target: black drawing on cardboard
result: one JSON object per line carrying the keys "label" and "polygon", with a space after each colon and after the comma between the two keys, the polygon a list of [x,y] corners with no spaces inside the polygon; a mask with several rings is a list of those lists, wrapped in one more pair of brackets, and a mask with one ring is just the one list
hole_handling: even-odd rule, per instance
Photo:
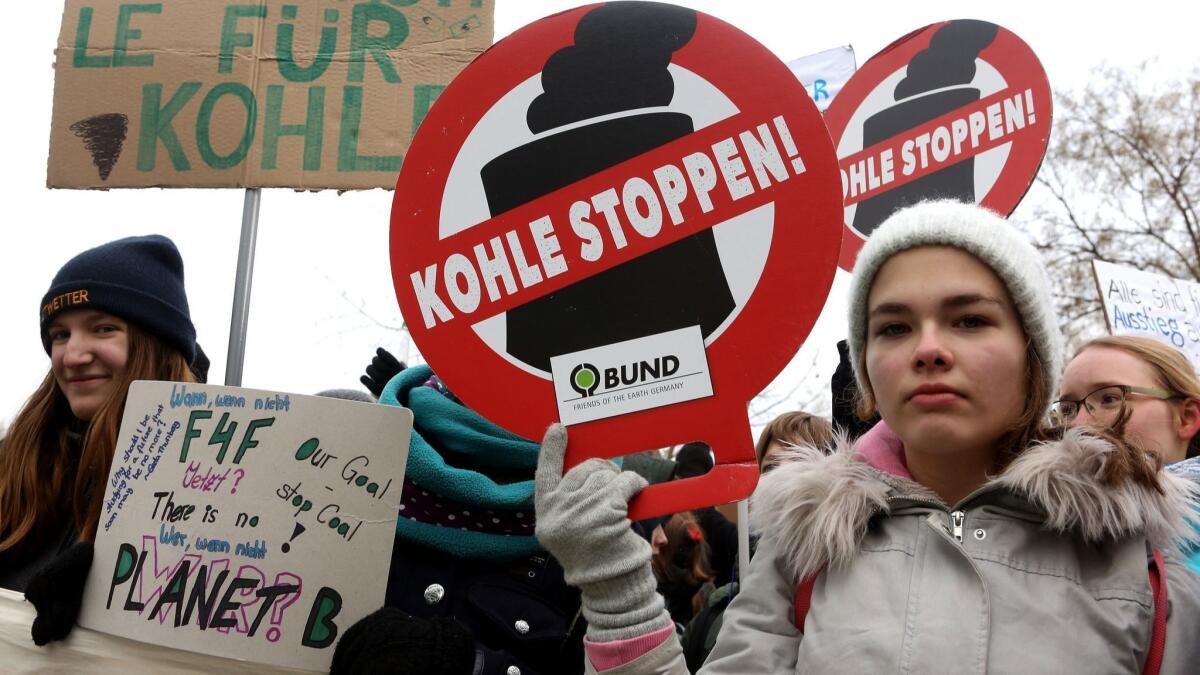
{"label": "black drawing on cardboard", "polygon": [[[616,113],[669,106],[674,94],[674,81],[667,68],[674,52],[688,43],[696,29],[696,13],[685,8],[649,2],[622,2],[602,6],[583,16],[575,29],[574,45],[559,50],[546,61],[541,74],[543,93],[528,106],[527,123],[532,133],[550,133],[496,157],[481,169],[481,178],[492,217],[694,132],[692,119],[684,113],[664,111],[636,112],[590,123],[578,123]],[[705,230],[506,312],[507,353],[523,362],[548,373],[553,356],[697,325],[706,337],[719,327],[735,308],[711,230]],[[574,124],[580,125],[555,133],[555,129]]]}
{"label": "black drawing on cardboard", "polygon": [[128,132],[128,117],[121,113],[106,113],[93,116],[76,122],[69,127],[75,135],[83,140],[85,147],[91,156],[102,181],[107,180],[119,157]]}
{"label": "black drawing on cardboard", "polygon": [[[863,148],[870,147],[981,98],[979,89],[969,86],[975,77],[977,55],[993,42],[998,32],[996,24],[975,20],[956,20],[947,24],[932,36],[929,47],[915,54],[908,65],[905,78],[898,83],[894,91],[895,105],[870,116],[863,124]],[[972,203],[976,202],[973,156],[858,203],[853,220],[853,228],[867,238],[893,211],[925,199],[948,198]]]}

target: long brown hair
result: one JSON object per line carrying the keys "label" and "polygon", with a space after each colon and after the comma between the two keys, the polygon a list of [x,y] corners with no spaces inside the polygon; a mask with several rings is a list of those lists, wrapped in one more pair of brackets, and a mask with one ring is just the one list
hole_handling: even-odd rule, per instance
{"label": "long brown hair", "polygon": [[125,369],[112,394],[99,408],[87,424],[73,417],[67,401],[50,371],[11,424],[0,450],[0,551],[33,549],[54,535],[71,517],[80,540],[92,540],[96,531],[129,385],[135,380],[196,381],[187,362],[180,352],[130,322],[128,326],[128,355]]}
{"label": "long brown hair", "polygon": [[[1024,409],[1001,439],[993,467],[993,471],[1001,471],[1034,442],[1052,440],[1057,437],[1061,439],[1061,432],[1050,427],[1048,415],[1052,393],[1047,390],[1044,379],[1041,374],[1045,365],[1030,341],[1026,344],[1026,365],[1023,377],[1027,384]],[[877,411],[871,384],[867,380],[859,390],[855,413],[864,422],[873,419]]]}
{"label": "long brown hair", "polygon": [[[1052,426],[1048,413],[1052,394],[1048,391],[1040,374],[1044,365],[1031,343],[1027,346],[1024,378],[1028,385],[1025,405],[1021,414],[1000,441],[1000,449],[996,456],[992,471],[999,473],[1034,444],[1062,441],[1066,428]],[[1110,443],[1114,448],[1113,460],[1107,463],[1101,479],[1106,485],[1116,485],[1125,481],[1130,481],[1161,492],[1158,473],[1162,466],[1161,459],[1154,453],[1131,442],[1123,436],[1124,426],[1129,416],[1127,411],[1126,416],[1110,427],[1087,426],[1087,433]],[[856,414],[865,421],[875,414],[875,405],[872,392],[867,387],[860,390]]]}
{"label": "long brown hair", "polygon": [[695,516],[689,512],[676,513],[662,525],[667,541],[652,559],[652,568],[659,583],[671,583],[689,587],[697,587],[715,578],[709,566],[707,549],[704,543],[703,533]]}

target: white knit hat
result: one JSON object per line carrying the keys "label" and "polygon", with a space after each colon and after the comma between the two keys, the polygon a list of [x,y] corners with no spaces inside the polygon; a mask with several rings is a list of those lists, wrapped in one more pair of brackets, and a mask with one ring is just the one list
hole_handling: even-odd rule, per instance
{"label": "white knit hat", "polygon": [[890,257],[906,250],[923,246],[952,246],[968,252],[989,267],[1007,288],[1025,332],[1042,363],[1042,377],[1049,394],[1056,395],[1063,366],[1063,340],[1050,292],[1048,279],[1038,253],[1026,239],[1004,219],[986,208],[951,200],[922,202],[895,212],[874,231],[858,255],[851,282],[848,340],[852,364],[860,391],[869,391],[864,363],[867,332],[867,303],[869,291],[878,271]]}

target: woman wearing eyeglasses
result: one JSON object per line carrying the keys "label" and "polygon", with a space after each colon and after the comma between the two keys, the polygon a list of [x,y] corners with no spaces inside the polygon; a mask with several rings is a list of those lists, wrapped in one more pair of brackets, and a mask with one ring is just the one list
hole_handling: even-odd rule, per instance
{"label": "woman wearing eyeglasses", "polygon": [[1124,435],[1138,445],[1159,454],[1167,465],[1200,455],[1200,381],[1193,366],[1179,351],[1149,338],[1130,336],[1106,336],[1087,343],[1070,362],[1065,370],[1059,396],[1052,409],[1057,422],[1066,426],[1089,424],[1112,427],[1127,415],[1123,427]]}
{"label": "woman wearing eyeglasses", "polygon": [[[1171,347],[1149,338],[1133,336],[1106,336],[1086,343],[1065,369],[1059,400],[1052,405],[1052,418],[1062,426],[1094,425],[1121,430],[1124,436],[1136,444],[1160,455],[1173,473],[1200,483],[1200,458],[1200,436],[1200,380],[1194,367],[1183,354]],[[1193,549],[1188,556],[1187,566],[1200,575],[1200,549]]]}

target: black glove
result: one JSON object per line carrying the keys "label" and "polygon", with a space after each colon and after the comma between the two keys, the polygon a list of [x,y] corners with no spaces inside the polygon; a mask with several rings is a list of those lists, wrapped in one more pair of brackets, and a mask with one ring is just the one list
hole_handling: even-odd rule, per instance
{"label": "black glove", "polygon": [[74,626],[80,610],[83,592],[93,559],[93,542],[86,541],[75,544],[33,575],[26,586],[25,597],[36,607],[37,615],[31,627],[31,636],[36,645],[41,646],[53,641],[65,638]]}
{"label": "black glove", "polygon": [[476,651],[473,638],[466,628],[453,619],[440,617],[429,620],[412,617],[397,609],[384,607],[357,622],[349,628],[336,647],[330,671],[330,675],[473,675]]}
{"label": "black glove", "polygon": [[398,360],[388,351],[381,347],[376,349],[376,354],[366,369],[366,374],[360,377],[360,381],[377,400],[380,396],[383,389],[389,380],[406,368],[406,364]]}

